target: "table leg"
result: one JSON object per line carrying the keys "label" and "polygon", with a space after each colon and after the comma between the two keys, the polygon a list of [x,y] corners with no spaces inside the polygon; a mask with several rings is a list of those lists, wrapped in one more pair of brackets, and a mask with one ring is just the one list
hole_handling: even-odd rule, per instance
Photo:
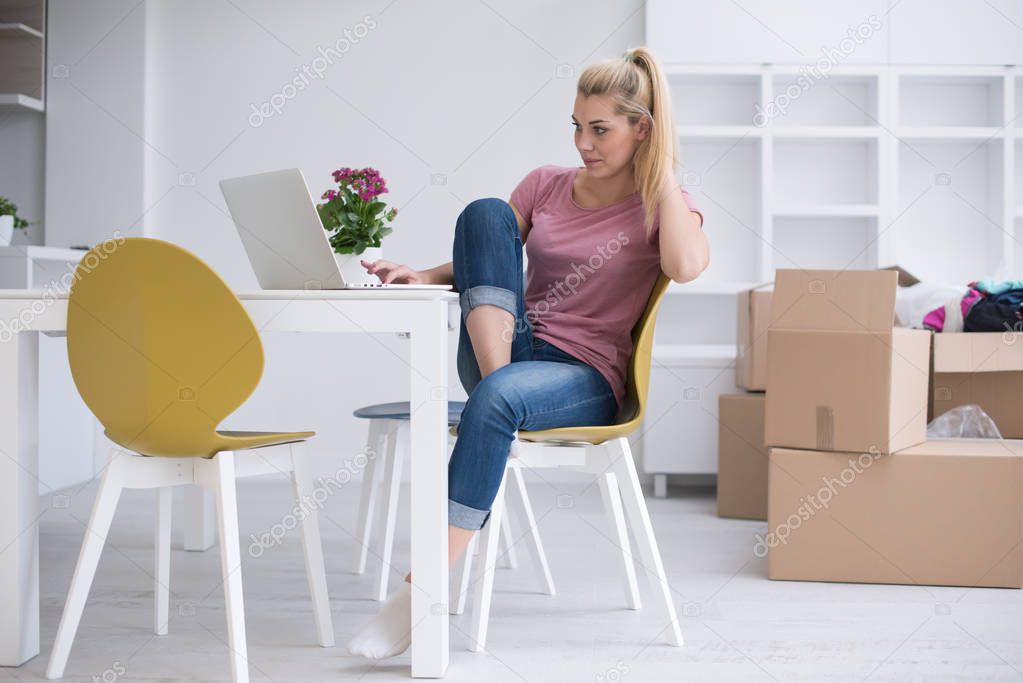
{"label": "table leg", "polygon": [[0,333],[0,596],[0,666],[19,666],[39,653],[39,618],[38,489],[38,333]]}
{"label": "table leg", "polygon": [[413,677],[441,678],[446,671],[449,654],[447,530],[447,490],[448,304],[443,301],[425,302],[411,329],[411,432],[410,477],[412,596],[412,621],[411,668]]}

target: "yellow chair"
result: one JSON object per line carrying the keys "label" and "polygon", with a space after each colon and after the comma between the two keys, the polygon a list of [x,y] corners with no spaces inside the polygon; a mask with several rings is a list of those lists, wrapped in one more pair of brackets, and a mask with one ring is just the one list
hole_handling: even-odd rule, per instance
{"label": "yellow chair", "polygon": [[[658,306],[671,280],[662,272],[656,281],[643,313],[633,329],[634,352],[630,361],[625,398],[614,423],[609,425],[568,427],[537,431],[517,431],[518,457],[509,460],[509,466],[525,469],[552,468],[573,470],[593,475],[598,479],[606,513],[622,556],[625,575],[626,600],[630,609],[640,609],[641,603],[626,525],[626,517],[639,547],[641,566],[645,569],[654,589],[660,593],[671,628],[669,641],[680,648],[683,640],[666,575],[627,438],[640,424],[644,416],[649,384],[652,346]],[[480,576],[476,583],[470,648],[478,652],[485,648],[494,575],[498,556],[498,533],[504,512],[505,481],[502,481],[487,524],[480,536]],[[466,553],[462,566],[461,582],[465,583],[469,574],[476,537]]]}
{"label": "yellow chair", "polygon": [[[155,565],[155,633],[168,633],[171,496],[174,485],[196,484],[215,493],[233,681],[245,683],[248,675],[235,478],[267,473],[290,473],[301,520],[301,536],[320,645],[333,646],[333,631],[316,509],[307,509],[313,497],[313,484],[304,442],[315,432],[217,431],[216,427],[251,395],[262,375],[264,359],[259,333],[235,294],[207,264],[179,246],[155,239],[129,238],[105,242],[86,253],[76,270],[68,302],[67,345],[72,374],[78,391],[115,445],[102,477],[46,673],[47,678],[61,678],[122,488],[154,488],[158,490]],[[246,458],[235,455],[251,449]]]}

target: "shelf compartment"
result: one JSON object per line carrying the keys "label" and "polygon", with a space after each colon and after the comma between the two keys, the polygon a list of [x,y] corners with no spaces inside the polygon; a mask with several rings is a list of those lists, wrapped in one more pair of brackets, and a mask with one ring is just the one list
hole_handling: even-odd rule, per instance
{"label": "shelf compartment", "polygon": [[[1014,159],[1014,171],[1013,198],[1016,217],[1023,215],[1023,139],[1018,138],[1015,143],[1013,152],[1015,156]],[[1023,249],[1023,245],[1017,245],[1017,249]],[[1017,238],[1021,237],[1017,233]]]}
{"label": "shelf compartment", "polygon": [[957,285],[992,275],[987,270],[1002,259],[1005,246],[1003,190],[1003,142],[999,140],[985,143],[958,140],[939,142],[899,144],[898,194],[895,214],[898,218],[891,231],[892,246],[904,265],[922,280]]}
{"label": "shelf compartment", "polygon": [[1014,109],[1012,114],[1015,127],[1019,129],[1023,129],[1023,77],[1016,77],[1014,83],[1014,90],[1015,96]]}
{"label": "shelf compartment", "polygon": [[[7,110],[25,109],[32,110],[41,110],[44,90],[45,36],[45,3],[40,1],[32,2],[18,0],[14,2],[0,2],[0,62],[3,66],[0,71],[0,106]],[[23,96],[28,99],[23,100],[18,97]]]}
{"label": "shelf compartment", "polygon": [[857,205],[877,203],[877,140],[776,140],[774,146],[774,203],[781,206],[826,205]]}
{"label": "shelf compartment", "polygon": [[705,125],[752,126],[760,96],[760,76],[741,74],[676,74],[668,75],[677,126]]}
{"label": "shelf compartment", "polygon": [[878,79],[876,75],[832,75],[816,79],[808,73],[777,75],[773,79],[774,105],[778,110],[771,121],[776,127],[803,126],[875,126],[879,118],[878,105]]}
{"label": "shelf compartment", "polygon": [[999,76],[966,75],[960,76],[900,75],[898,127],[999,127],[1004,125],[1003,98],[1003,79]]}
{"label": "shelf compartment", "polygon": [[0,25],[7,24],[19,24],[41,35],[45,28],[45,0],[6,0],[0,4]]}
{"label": "shelf compartment", "polygon": [[1023,278],[1023,207],[1018,211],[1014,223],[1014,259],[1012,260],[1013,272],[1010,274],[1012,278],[1018,279]]}
{"label": "shelf compartment", "polygon": [[700,277],[703,282],[751,281],[756,279],[760,240],[756,237],[760,231],[760,161],[761,145],[759,139],[745,139],[740,141],[684,140],[680,146],[680,159],[679,180],[691,194],[705,216],[705,228],[713,237],[715,255],[707,269]]}
{"label": "shelf compartment", "polygon": [[734,344],[736,339],[737,299],[736,295],[710,296],[675,295],[664,297],[661,304],[654,344]]}
{"label": "shelf compartment", "polygon": [[877,219],[873,217],[805,216],[783,216],[774,218],[772,247],[774,251],[775,268],[832,269],[859,269],[876,267],[874,239],[877,233]]}

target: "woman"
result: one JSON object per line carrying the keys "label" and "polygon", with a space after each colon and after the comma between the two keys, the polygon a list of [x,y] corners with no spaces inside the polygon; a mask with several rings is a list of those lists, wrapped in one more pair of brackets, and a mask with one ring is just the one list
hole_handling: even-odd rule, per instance
{"label": "woman", "polygon": [[[494,198],[472,201],[457,219],[452,261],[422,272],[384,260],[361,263],[387,283],[452,283],[460,294],[462,317],[457,360],[459,378],[469,396],[458,427],[458,438],[449,463],[449,564],[454,564],[486,520],[499,487],[515,431],[613,423],[625,391],[625,375],[632,350],[631,332],[661,271],[677,282],[693,281],[709,264],[709,247],[702,229],[702,215],[675,177],[677,142],[668,85],[656,59],[642,46],[588,67],[580,76],[571,124],[584,167],[543,166],[530,172],[511,194],[510,203]],[[390,657],[405,651],[410,643],[410,576],[348,647],[351,652],[372,658]],[[523,247],[528,255],[528,287],[522,286]]]}

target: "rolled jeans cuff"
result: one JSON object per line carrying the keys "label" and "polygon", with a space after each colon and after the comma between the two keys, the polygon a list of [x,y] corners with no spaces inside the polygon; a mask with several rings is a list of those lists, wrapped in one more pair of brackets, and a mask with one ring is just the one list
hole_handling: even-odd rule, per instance
{"label": "rolled jeans cuff", "polygon": [[459,302],[463,320],[465,320],[470,312],[478,306],[486,304],[495,305],[509,312],[513,317],[517,316],[517,297],[515,292],[504,288],[487,285],[476,285],[459,294]]}
{"label": "rolled jeans cuff", "polygon": [[490,514],[490,511],[476,509],[449,499],[448,502],[448,524],[456,526],[465,529],[475,531],[482,529]]}

